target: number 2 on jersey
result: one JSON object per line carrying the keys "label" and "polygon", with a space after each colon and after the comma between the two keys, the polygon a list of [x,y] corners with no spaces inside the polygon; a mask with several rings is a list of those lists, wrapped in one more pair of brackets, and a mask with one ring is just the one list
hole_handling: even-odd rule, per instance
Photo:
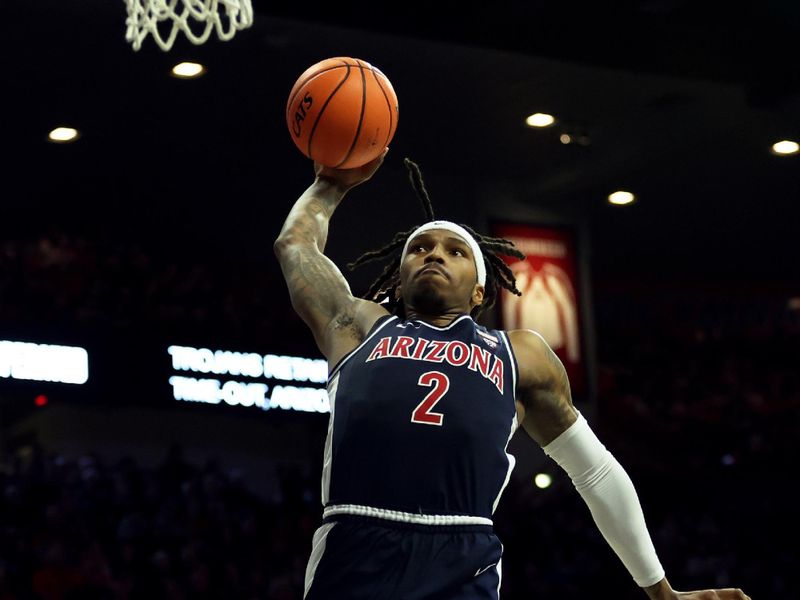
{"label": "number 2 on jersey", "polygon": [[440,399],[447,393],[450,384],[449,379],[446,374],[436,371],[429,371],[421,375],[417,385],[433,388],[413,411],[411,421],[415,423],[442,426],[443,414],[441,413],[432,412],[433,408]]}

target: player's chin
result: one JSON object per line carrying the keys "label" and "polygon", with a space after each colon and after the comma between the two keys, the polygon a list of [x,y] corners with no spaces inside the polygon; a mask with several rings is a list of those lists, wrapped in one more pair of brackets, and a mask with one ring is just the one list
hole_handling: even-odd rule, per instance
{"label": "player's chin", "polygon": [[[429,278],[428,280],[417,282],[409,292],[411,305],[415,307],[417,310],[427,314],[435,314],[444,311],[448,304],[446,295],[442,292],[449,282],[441,278]],[[431,280],[441,279],[441,282]]]}

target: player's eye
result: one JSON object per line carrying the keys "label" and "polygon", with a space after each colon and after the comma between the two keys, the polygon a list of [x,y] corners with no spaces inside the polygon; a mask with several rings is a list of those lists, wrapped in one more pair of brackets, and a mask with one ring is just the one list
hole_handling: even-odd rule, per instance
{"label": "player's eye", "polygon": [[453,248],[451,251],[452,254],[463,257],[466,256],[465,252],[462,250],[458,248]]}

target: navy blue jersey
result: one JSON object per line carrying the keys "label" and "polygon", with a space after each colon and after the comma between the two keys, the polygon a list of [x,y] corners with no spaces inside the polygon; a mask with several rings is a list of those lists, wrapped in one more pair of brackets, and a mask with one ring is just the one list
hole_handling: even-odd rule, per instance
{"label": "navy blue jersey", "polygon": [[517,425],[515,399],[517,367],[506,333],[481,327],[465,314],[446,327],[436,327],[418,320],[404,321],[393,315],[379,319],[360,346],[344,357],[332,370],[328,384],[331,412],[324,459],[322,495],[326,518],[347,514],[423,524],[491,524],[491,518],[514,465],[514,458],[505,451]]}

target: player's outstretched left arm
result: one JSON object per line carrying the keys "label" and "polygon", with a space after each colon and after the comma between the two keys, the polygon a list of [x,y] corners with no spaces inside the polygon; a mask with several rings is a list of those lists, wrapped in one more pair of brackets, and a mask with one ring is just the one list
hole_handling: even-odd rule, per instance
{"label": "player's outstretched left arm", "polygon": [[649,535],[640,503],[631,479],[623,468],[593,433],[586,420],[573,406],[567,373],[560,360],[541,336],[530,330],[509,331],[509,337],[519,365],[519,378],[517,386],[517,408],[523,428],[567,473],[589,508],[599,530],[638,584],[652,600],[750,600],[740,589],[714,589],[686,592],[674,591],[666,578]]}
{"label": "player's outstretched left arm", "polygon": [[655,585],[644,589],[650,598],[654,600],[671,600],[675,599],[686,600],[751,600],[751,598],[740,589],[736,588],[714,589],[701,590],[697,591],[680,592],[672,589],[665,577],[662,581]]}

